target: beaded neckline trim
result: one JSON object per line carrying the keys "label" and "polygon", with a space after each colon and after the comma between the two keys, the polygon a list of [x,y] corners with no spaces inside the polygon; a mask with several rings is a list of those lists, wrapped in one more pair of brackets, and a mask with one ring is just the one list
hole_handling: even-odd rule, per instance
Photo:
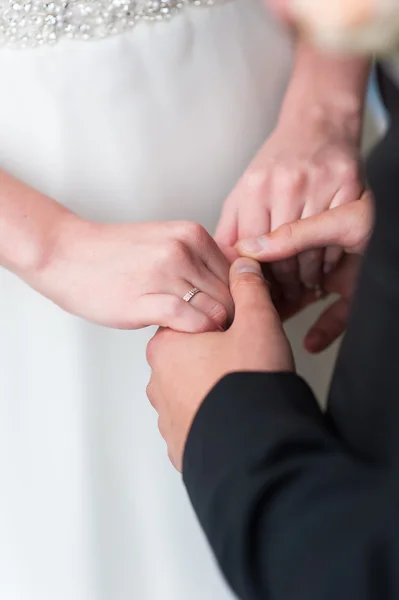
{"label": "beaded neckline trim", "polygon": [[125,32],[133,28],[142,21],[157,21],[169,19],[188,6],[200,7],[223,3],[226,0],[48,0],[0,0],[0,46],[20,48],[54,44],[61,39],[66,38],[85,40],[97,39]]}

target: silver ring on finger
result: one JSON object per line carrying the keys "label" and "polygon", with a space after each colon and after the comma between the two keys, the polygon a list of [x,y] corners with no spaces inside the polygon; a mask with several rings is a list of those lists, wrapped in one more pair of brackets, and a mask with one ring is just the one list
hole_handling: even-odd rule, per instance
{"label": "silver ring on finger", "polygon": [[183,301],[184,301],[188,303],[201,291],[198,288],[194,287],[193,286],[183,297]]}

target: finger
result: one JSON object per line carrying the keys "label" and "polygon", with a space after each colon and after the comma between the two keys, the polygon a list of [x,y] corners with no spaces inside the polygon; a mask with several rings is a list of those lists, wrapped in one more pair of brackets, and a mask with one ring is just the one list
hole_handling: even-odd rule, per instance
{"label": "finger", "polygon": [[160,327],[148,343],[146,349],[146,360],[152,370],[150,384],[150,389],[155,389],[155,384],[157,384],[161,389],[160,378],[164,371],[165,359],[170,359],[170,349],[172,345],[175,349],[177,344],[186,344],[186,333],[180,333],[172,330],[172,329]]}
{"label": "finger", "polygon": [[255,197],[252,202],[242,203],[240,204],[241,208],[239,212],[238,231],[239,239],[244,239],[250,237],[257,237],[269,233],[270,229],[270,214],[268,209],[265,205],[265,199],[263,198]]}
{"label": "finger", "polygon": [[[287,164],[284,168],[277,169],[273,179],[269,202],[273,209],[271,213],[271,231],[275,230],[285,223],[293,222],[301,217],[302,211],[306,201],[309,183],[309,177],[302,169],[298,169],[294,167],[288,168]],[[298,259],[295,255],[288,260],[284,261],[278,260],[272,267],[272,271],[276,281],[280,284],[283,294],[287,300],[294,303],[298,301],[301,294]]]}
{"label": "finger", "polygon": [[228,287],[229,280],[229,270],[230,266],[229,262],[219,247],[216,242],[202,226],[196,223],[188,222],[175,224],[174,236],[188,248],[193,258],[199,258],[211,273]]}
{"label": "finger", "polygon": [[239,258],[238,254],[234,246],[226,246],[220,245],[220,248],[223,253],[227,259],[230,265],[238,258]]}
{"label": "finger", "polygon": [[336,268],[340,261],[344,253],[341,247],[334,246],[330,246],[326,248],[324,258],[323,267],[323,271],[324,275],[328,275],[330,273]]}
{"label": "finger", "polygon": [[[330,205],[330,210],[350,203],[357,199],[361,199],[365,192],[364,187],[361,183],[363,181],[363,177],[358,173],[356,173],[352,180],[346,185],[341,188],[334,196]],[[343,252],[342,248],[335,246],[330,246],[325,249],[323,268],[323,273],[327,275],[334,270],[342,258]]]}
{"label": "finger", "polygon": [[[299,276],[302,283],[308,290],[314,290],[318,288],[322,285],[324,256],[325,252],[324,248],[307,250],[298,256],[299,272]],[[326,198],[330,199],[333,194],[333,192],[316,180],[314,183],[314,194],[310,193],[301,215],[301,221],[321,213],[320,209],[325,203]]]}
{"label": "finger", "polygon": [[325,310],[309,331],[305,338],[304,343],[305,349],[312,353],[318,353],[326,349],[344,333],[346,329],[349,315],[349,303],[344,299],[340,299]]}
{"label": "finger", "polygon": [[232,247],[238,239],[238,205],[232,198],[228,198],[224,204],[214,237],[217,244],[221,247]]}
{"label": "finger", "polygon": [[[191,288],[195,287],[199,289],[201,293],[212,299],[224,307],[227,312],[227,321],[232,322],[234,315],[234,306],[229,287],[222,282],[202,263],[198,263],[192,271],[186,275],[187,279],[179,282],[173,282],[173,293],[182,298]],[[182,288],[188,286],[184,292]]]}
{"label": "finger", "polygon": [[[259,194],[268,194],[268,189],[263,185],[259,185],[256,181],[249,184],[247,179],[247,190],[242,190],[253,194],[252,198],[245,203],[239,202],[240,206],[238,224],[238,229],[239,239],[264,235],[270,231],[271,221],[270,212],[266,205],[266,199]],[[299,297],[300,293],[297,274],[297,260],[293,259],[281,265],[273,265],[269,266],[271,275],[277,285],[275,289],[277,288],[281,294],[287,294],[288,297],[295,298]]]}
{"label": "finger", "polygon": [[[224,306],[227,311],[229,320],[232,321],[234,313],[234,306],[228,285],[228,276],[226,283],[217,276],[204,262],[204,254],[203,245],[199,244],[195,249],[190,248],[189,242],[179,240],[177,244],[173,243],[171,253],[170,261],[172,265],[170,277],[165,277],[163,289],[154,291],[161,291],[162,293],[171,294],[181,298],[193,288],[197,288],[203,293],[211,297]],[[210,240],[216,248],[218,253],[223,259],[225,265],[229,265],[227,260],[216,245],[216,243],[207,236],[205,239],[205,245],[210,245]]]}
{"label": "finger", "polygon": [[362,198],[347,205],[331,209],[313,217],[306,219],[284,224],[279,228],[266,236],[262,236],[256,239],[244,240],[238,243],[236,247],[240,255],[254,258],[261,261],[270,261],[282,259],[299,254],[309,249],[314,249],[330,245],[342,247],[349,252],[360,252],[363,248],[370,235],[373,221],[371,200],[370,196],[365,194]]}
{"label": "finger", "polygon": [[[199,290],[188,302],[197,310],[202,312],[210,317],[214,321],[217,328],[223,328],[227,323],[228,318],[232,319],[232,314],[228,315],[227,310],[224,305],[213,297]],[[183,281],[179,281],[175,283],[176,294],[179,298],[183,298],[190,290],[194,289],[191,283]]]}
{"label": "finger", "polygon": [[[308,290],[317,289],[322,285],[323,275],[323,268],[325,252],[324,248],[305,250],[298,257],[300,279],[303,284]],[[301,220],[305,220],[324,211],[319,208],[325,206],[325,199],[330,199],[334,195],[334,191],[329,189],[319,181],[316,181],[314,187],[314,194],[310,194],[301,215]]]}
{"label": "finger", "polygon": [[349,301],[353,297],[357,285],[358,277],[362,263],[362,256],[358,255],[350,255],[346,254],[338,265],[336,269],[331,272],[324,280],[324,288],[327,293],[331,293],[338,294]]}
{"label": "finger", "polygon": [[209,236],[204,242],[203,244],[198,244],[198,246],[193,246],[192,248],[196,253],[199,249],[199,255],[207,269],[218,279],[226,285],[228,285],[230,263],[219,247],[214,239]]}
{"label": "finger", "polygon": [[324,257],[325,253],[324,249],[316,249],[312,250],[308,250],[300,254],[298,258],[300,279],[305,287],[310,290],[315,289],[322,284]]}
{"label": "finger", "polygon": [[253,260],[242,258],[236,261],[232,266],[230,273],[230,285],[231,291],[235,305],[235,317],[233,327],[235,328],[243,326],[247,330],[259,330],[259,327],[266,326],[268,329],[271,324],[275,322],[279,323],[279,319],[271,298],[269,288],[263,276],[260,264]]}
{"label": "finger", "polygon": [[[154,293],[160,293],[174,295],[181,299],[193,288],[197,288],[202,292],[213,298],[225,307],[231,321],[234,317],[234,307],[228,285],[229,283],[228,276],[226,283],[222,280],[205,265],[201,256],[203,252],[203,244],[199,243],[196,249],[192,249],[187,241],[173,239],[167,246],[159,248],[163,266],[162,277],[162,287],[156,286],[156,280],[152,281],[153,287],[150,291]],[[204,245],[214,245],[225,264],[229,264],[213,240],[206,234],[204,240]]]}
{"label": "finger", "polygon": [[[255,195],[252,199],[252,203],[241,203],[240,206],[242,207],[239,213],[239,238],[245,238],[251,235],[256,236],[265,234],[270,231],[270,214],[265,204],[264,198]],[[270,265],[262,265],[262,272],[267,281],[270,283],[273,278],[272,271]],[[273,289],[277,289],[275,285]],[[238,253],[236,258],[239,258]]]}
{"label": "finger", "polygon": [[134,315],[133,320],[136,328],[141,328],[154,325],[172,329],[176,331],[191,333],[214,331],[216,327],[215,322],[211,317],[178,297],[170,294],[148,294],[140,297],[134,304]]}
{"label": "finger", "polygon": [[299,266],[297,257],[293,257],[282,261],[273,262],[271,267],[274,278],[281,287],[282,293],[287,300],[293,303],[297,302],[300,297],[301,292],[301,288],[299,276]]}
{"label": "finger", "polygon": [[281,294],[290,302],[296,303],[299,299],[301,294],[301,288],[299,274],[299,270],[298,257],[294,256],[283,260],[274,261],[271,265],[271,271],[274,278],[281,290]]}

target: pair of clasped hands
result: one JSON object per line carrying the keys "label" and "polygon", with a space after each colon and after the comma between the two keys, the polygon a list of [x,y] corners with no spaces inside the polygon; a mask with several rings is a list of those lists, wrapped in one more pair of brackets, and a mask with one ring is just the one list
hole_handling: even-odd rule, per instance
{"label": "pair of clasped hands", "polygon": [[326,348],[344,332],[364,250],[372,233],[374,212],[371,194],[366,192],[360,199],[349,204],[326,211],[319,215],[284,225],[270,234],[238,242],[235,250],[243,256],[234,261],[230,269],[229,285],[236,312],[231,325],[225,332],[215,331],[216,323],[220,325],[221,321],[217,320],[212,331],[194,334],[180,333],[161,328],[147,346],[147,358],[153,372],[147,390],[148,398],[159,415],[159,431],[167,442],[169,458],[176,469],[181,470],[185,444],[194,417],[206,395],[223,376],[233,372],[295,372],[295,367],[291,349],[283,328],[283,320],[315,301],[319,294],[304,288],[297,305],[287,302],[283,297],[272,299],[273,287],[265,278],[261,263],[285,259],[328,246],[340,248],[345,252],[336,267],[323,278],[323,289],[326,294],[335,294],[339,297],[323,312],[306,337],[305,345],[309,351],[317,352]]}
{"label": "pair of clasped hands", "polygon": [[[232,262],[228,276],[227,263],[210,239],[197,239],[201,259],[219,280],[213,291],[192,280],[192,284],[206,293],[195,296],[187,307],[181,307],[181,314],[197,311],[196,334],[180,333],[162,327],[147,346],[147,357],[153,373],[146,392],[159,417],[159,430],[167,443],[169,457],[176,468],[181,471],[185,444],[194,416],[209,391],[223,376],[236,371],[295,372],[291,349],[283,329],[283,321],[318,299],[321,293],[338,295],[338,299],[328,306],[307,334],[304,344],[309,352],[321,352],[344,332],[363,254],[372,232],[374,211],[371,194],[365,190],[360,173],[358,142],[336,131],[330,136],[319,130],[308,128],[310,152],[306,156],[304,140],[296,137],[296,125],[292,121],[289,128],[278,127],[227,201],[216,234],[216,242]],[[290,0],[274,0],[284,12]],[[342,8],[352,3],[337,2]],[[361,1],[352,4],[360,7]]]}

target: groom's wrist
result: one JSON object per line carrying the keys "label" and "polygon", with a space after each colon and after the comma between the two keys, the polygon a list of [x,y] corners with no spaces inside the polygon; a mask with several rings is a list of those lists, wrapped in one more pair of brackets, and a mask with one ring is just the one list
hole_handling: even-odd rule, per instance
{"label": "groom's wrist", "polygon": [[353,139],[360,139],[370,63],[367,59],[340,57],[324,53],[306,41],[299,39],[293,73],[280,114],[279,124],[291,122],[295,126],[304,123],[310,123],[321,128],[331,127],[336,131],[340,131]]}

